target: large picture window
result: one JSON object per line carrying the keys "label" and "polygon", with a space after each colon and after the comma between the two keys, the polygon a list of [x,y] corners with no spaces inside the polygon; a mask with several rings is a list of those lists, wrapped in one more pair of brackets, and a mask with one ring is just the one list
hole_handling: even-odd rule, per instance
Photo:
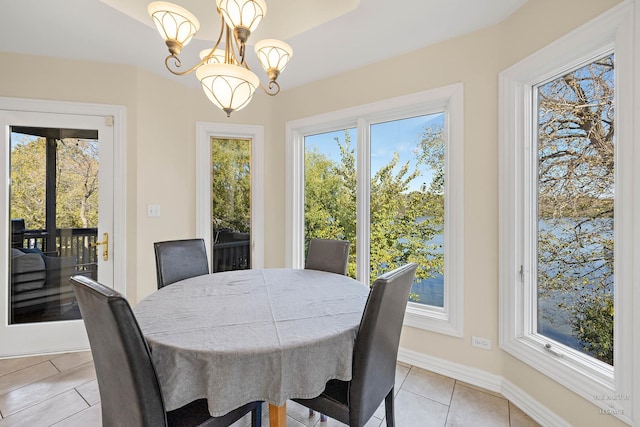
{"label": "large picture window", "polygon": [[298,224],[291,233],[289,252],[292,266],[303,266],[304,252],[309,240],[314,237],[349,240],[351,244],[348,274],[369,285],[380,275],[409,262],[418,262],[419,268],[410,295],[407,324],[454,335],[461,336],[462,266],[462,86],[455,86],[287,124],[292,155],[290,168],[291,224]]}
{"label": "large picture window", "polygon": [[607,54],[534,88],[534,95],[537,99],[537,155],[535,159],[537,171],[537,220],[530,225],[537,227],[537,332],[546,337],[613,366],[614,266],[615,135],[614,92],[614,53]]}
{"label": "large picture window", "polygon": [[632,91],[633,83],[630,12],[628,3],[611,10],[504,71],[500,75],[500,343],[504,350],[575,392],[610,415],[630,422],[633,384],[629,373],[633,364],[631,342],[633,335],[632,304],[633,262],[629,254],[634,253],[634,183],[638,178],[638,168],[634,166],[633,112]]}

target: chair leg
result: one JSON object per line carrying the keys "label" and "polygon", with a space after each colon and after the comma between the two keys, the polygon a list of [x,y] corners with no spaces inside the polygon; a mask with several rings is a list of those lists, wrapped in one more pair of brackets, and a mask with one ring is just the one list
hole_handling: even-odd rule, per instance
{"label": "chair leg", "polygon": [[385,413],[386,423],[387,427],[395,427],[394,410],[394,388],[392,387],[390,391],[385,398]]}
{"label": "chair leg", "polygon": [[251,412],[251,426],[254,427],[261,427],[262,413],[262,405],[260,402]]}
{"label": "chair leg", "polygon": [[[327,420],[327,416],[323,414],[320,414],[320,421],[322,422],[326,422]],[[309,417],[313,417],[315,413],[316,412],[312,409],[309,409]]]}

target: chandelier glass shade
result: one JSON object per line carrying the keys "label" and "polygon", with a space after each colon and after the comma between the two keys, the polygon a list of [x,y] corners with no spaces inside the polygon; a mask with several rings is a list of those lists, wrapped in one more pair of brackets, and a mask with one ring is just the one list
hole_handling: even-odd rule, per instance
{"label": "chandelier glass shade", "polygon": [[196,17],[187,10],[179,6],[166,2],[154,2],[149,5],[148,11],[152,18],[156,27],[168,46],[171,53],[179,54],[183,46],[189,43],[199,28],[199,22]]}
{"label": "chandelier glass shade", "polygon": [[231,112],[240,110],[246,106],[250,101],[256,89],[260,84],[259,79],[253,72],[245,68],[230,64],[222,63],[214,63],[200,66],[196,71],[196,74],[206,95],[212,103],[225,112],[229,116]]}
{"label": "chandelier glass shade", "polygon": [[280,87],[276,80],[291,58],[292,50],[288,44],[280,40],[266,39],[256,43],[255,50],[258,59],[269,78],[268,89],[261,84],[258,77],[251,71],[245,60],[245,49],[248,38],[266,14],[266,4],[264,0],[216,0],[217,11],[221,18],[221,29],[217,40],[213,47],[200,52],[200,62],[185,70],[181,70],[182,64],[178,56],[183,48],[193,37],[199,28],[199,23],[195,16],[185,9],[171,3],[160,1],[149,4],[148,11],[170,52],[165,61],[165,65],[170,72],[177,75],[184,75],[195,71],[205,93],[209,100],[228,115],[243,108],[250,102],[258,85],[266,94],[273,96],[280,92]]}
{"label": "chandelier glass shade", "polygon": [[262,0],[216,0],[216,5],[221,12],[225,22],[230,28],[244,27],[253,32],[266,14],[266,3]]}
{"label": "chandelier glass shade", "polygon": [[279,40],[273,39],[265,39],[256,43],[254,48],[257,56],[262,66],[268,74],[271,79],[271,73],[275,73],[274,81],[278,76],[281,71],[282,72],[288,63],[292,55],[291,47],[287,44]]}

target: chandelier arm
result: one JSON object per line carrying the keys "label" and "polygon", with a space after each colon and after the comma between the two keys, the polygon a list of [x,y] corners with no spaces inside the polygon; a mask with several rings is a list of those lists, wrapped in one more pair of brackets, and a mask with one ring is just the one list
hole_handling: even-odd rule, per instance
{"label": "chandelier arm", "polygon": [[218,13],[220,14],[221,22],[221,28],[219,33],[218,38],[214,45],[210,50],[209,54],[205,56],[202,60],[202,62],[203,62],[211,58],[212,57],[215,51],[219,46],[222,40],[224,33],[226,25],[223,17],[218,7]]}
{"label": "chandelier arm", "polygon": [[199,62],[190,68],[183,71],[175,70],[170,63],[171,59],[175,60],[174,61],[174,67],[179,68],[182,64],[180,59],[175,55],[170,55],[166,57],[165,62],[166,67],[172,74],[180,76],[189,74],[194,71],[208,60],[208,55]]}
{"label": "chandelier arm", "polygon": [[[275,81],[270,81],[268,85],[268,89],[264,87],[261,82],[260,85],[261,89],[269,96],[273,96],[277,95],[280,91],[280,85]],[[275,89],[272,88],[275,86]]]}
{"label": "chandelier arm", "polygon": [[[166,67],[172,74],[180,76],[189,74],[208,61],[218,47],[222,39],[223,35],[225,31],[226,25],[223,18],[221,16],[221,29],[217,40],[215,44],[211,49],[209,54],[202,58],[200,62],[188,69],[183,71],[176,70],[175,68],[179,68],[182,66],[182,62],[176,54],[171,54],[165,58],[165,64]],[[173,69],[170,62],[173,58],[173,62],[174,60]]]}
{"label": "chandelier arm", "polygon": [[226,35],[226,43],[229,47],[229,51],[232,56],[237,60],[238,64],[243,66],[248,69],[249,69],[245,62],[244,49],[244,45],[241,44],[235,35],[232,34],[229,28]]}

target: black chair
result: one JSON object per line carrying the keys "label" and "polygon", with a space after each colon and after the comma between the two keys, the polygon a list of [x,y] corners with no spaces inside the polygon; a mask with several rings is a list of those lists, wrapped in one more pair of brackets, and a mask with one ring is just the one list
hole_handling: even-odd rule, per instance
{"label": "black chair", "polygon": [[415,275],[417,264],[411,263],[378,277],[372,286],[364,311],[354,346],[352,365],[352,377],[351,381],[329,380],[322,394],[317,397],[309,399],[293,399],[298,403],[329,416],[352,427],[363,427],[384,399],[387,427],[394,427],[394,407],[393,403],[395,375],[400,334],[410,289]]}
{"label": "black chair", "polygon": [[314,238],[310,240],[305,265],[305,269],[310,269],[323,271],[346,275],[347,271],[350,241]]}
{"label": "black chair", "polygon": [[[349,251],[350,241],[314,238],[310,240],[305,265],[305,269],[309,269],[330,272],[343,275],[347,274]],[[321,422],[326,421],[326,416],[321,413]],[[313,409],[309,409],[309,417],[314,415]]]}
{"label": "black chair", "polygon": [[149,348],[128,302],[121,294],[84,276],[73,276],[70,281],[76,296],[89,338],[97,377],[102,409],[102,423],[103,427],[124,426],[155,427],[160,426],[204,426],[227,427],[251,411],[253,427],[261,427],[261,402],[253,402],[236,409],[221,417],[210,417],[206,399],[199,399],[174,411],[166,412],[160,387]]}
{"label": "black chair", "polygon": [[175,282],[197,276],[209,274],[209,268],[205,244],[203,239],[186,239],[184,240],[179,240],[158,242],[154,243],[157,274],[157,285],[158,289]]}

